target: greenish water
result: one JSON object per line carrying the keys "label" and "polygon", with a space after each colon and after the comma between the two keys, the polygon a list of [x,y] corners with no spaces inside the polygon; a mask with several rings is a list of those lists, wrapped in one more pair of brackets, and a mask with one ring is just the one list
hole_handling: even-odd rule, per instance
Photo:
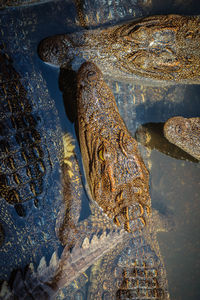
{"label": "greenish water", "polygon": [[[152,205],[164,212],[169,211],[173,218],[175,225],[172,230],[158,234],[158,239],[167,272],[171,300],[195,300],[200,299],[200,241],[199,237],[200,227],[200,207],[199,203],[200,187],[200,169],[199,164],[174,159],[153,149],[148,159],[143,148],[146,162],[150,167],[150,181]],[[9,53],[13,60],[13,65],[22,78],[28,78],[34,97],[33,105],[37,105],[37,97],[42,93],[38,108],[43,108],[41,116],[48,112],[51,119],[51,109],[56,111],[56,116],[52,123],[43,125],[47,133],[50,126],[52,135],[70,132],[76,140],[74,125],[74,114],[69,102],[74,100],[61,91],[60,70],[43,63],[37,56],[37,46],[42,39],[53,34],[77,31],[80,27],[76,22],[77,18],[74,3],[66,0],[55,4],[53,2],[29,7],[13,8],[0,11],[0,17],[2,40],[6,45]],[[113,91],[121,114],[128,128],[133,135],[140,124],[151,122],[164,122],[169,118],[175,115],[182,115],[186,117],[193,117],[200,116],[200,86],[178,86],[166,87],[161,91],[156,88],[149,89],[145,87],[113,81],[108,82]],[[27,205],[31,212],[26,219],[18,219],[11,206],[8,210],[12,217],[10,219],[20,227],[21,232],[30,231],[34,224],[35,228],[32,238],[33,244],[42,242],[41,254],[49,257],[54,250],[60,247],[53,230],[60,201],[57,196],[61,188],[59,168],[59,161],[55,161],[46,182],[47,186],[41,200],[43,204],[38,211]],[[171,13],[200,14],[200,4],[195,1],[179,1],[161,1],[146,1],[142,3],[148,3],[138,10],[137,1],[132,1],[130,5],[132,10],[135,2],[135,16]],[[10,254],[0,252],[0,276],[3,280],[12,269],[12,263],[9,259]],[[38,262],[40,258],[40,252],[34,251],[34,244],[21,258],[21,266],[25,265],[30,261]],[[122,9],[119,4],[119,17],[115,16],[113,23],[125,19],[130,19],[132,12]],[[9,224],[9,233],[6,237],[6,242],[13,241],[11,224]],[[88,204],[82,213],[83,219],[88,213]],[[98,9],[100,2],[94,1],[93,9]],[[41,225],[51,223],[46,231]],[[19,245],[11,251],[22,251]],[[42,241],[44,235],[47,242],[43,247]],[[36,79],[39,73],[43,76],[41,80]],[[105,12],[109,10],[104,0]],[[160,92],[163,97],[158,97]],[[130,93],[124,93],[128,89]],[[51,108],[47,106],[51,103]],[[33,73],[36,78],[32,77]]]}

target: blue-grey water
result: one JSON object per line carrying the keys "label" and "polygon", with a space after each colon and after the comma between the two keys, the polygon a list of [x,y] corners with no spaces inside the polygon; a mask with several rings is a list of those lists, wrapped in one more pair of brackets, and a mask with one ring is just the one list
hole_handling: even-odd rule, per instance
{"label": "blue-grey water", "polygon": [[[0,11],[1,37],[13,61],[13,65],[21,77],[29,81],[29,98],[33,97],[33,104],[38,107],[34,110],[47,121],[41,124],[49,142],[55,141],[55,149],[59,148],[59,142],[63,133],[69,132],[75,137],[73,111],[67,111],[59,85],[60,69],[43,63],[38,57],[37,46],[42,39],[53,34],[72,32],[79,30],[81,26],[77,21],[76,9],[73,0],[69,1],[52,1],[37,5],[8,8]],[[156,150],[151,151],[149,158],[144,158],[150,170],[150,182],[152,203],[154,207],[169,211],[172,215],[174,220],[174,226],[171,231],[158,233],[158,239],[167,272],[170,296],[174,300],[195,300],[200,299],[200,241],[199,237],[200,227],[200,164],[179,160],[165,155]],[[7,249],[20,256],[20,267],[31,261],[37,263],[41,257],[40,252],[44,255],[50,256],[54,250],[60,247],[53,230],[57,213],[59,208],[60,174],[59,158],[52,162],[52,168],[45,180],[46,186],[40,200],[40,208],[34,210],[33,214],[23,219],[19,219],[11,205],[7,210],[11,217],[4,216],[3,222],[9,232],[6,236]],[[108,82],[114,93],[120,112],[126,123],[128,128],[133,135],[140,124],[151,122],[164,122],[169,118],[175,115],[182,115],[186,117],[193,117],[200,116],[200,85],[164,87],[160,97],[160,90],[153,87],[150,88],[132,84],[127,84],[109,80]],[[135,16],[171,13],[194,14],[200,14],[200,3],[196,1],[173,0],[157,1],[133,1],[136,7],[131,6],[132,11],[123,11],[123,0],[120,6],[118,19],[110,20],[114,22]],[[30,235],[30,245],[26,244],[27,249],[21,249],[19,243],[13,247],[12,228],[16,228],[17,225],[21,234],[32,231],[32,238]],[[12,270],[13,262],[9,258],[9,254],[0,250],[0,279],[6,279]],[[35,250],[35,243],[41,243],[41,251]],[[99,2],[95,0],[93,9],[98,9]],[[44,230],[47,219],[50,226]],[[104,0],[105,11],[109,10]],[[138,9],[139,2],[144,4]],[[113,1],[108,1],[111,8]],[[83,215],[88,213],[88,206]],[[1,210],[5,204],[1,204]],[[30,204],[26,204],[28,210]],[[128,87],[129,93],[125,92]],[[135,8],[135,15],[132,13]]]}

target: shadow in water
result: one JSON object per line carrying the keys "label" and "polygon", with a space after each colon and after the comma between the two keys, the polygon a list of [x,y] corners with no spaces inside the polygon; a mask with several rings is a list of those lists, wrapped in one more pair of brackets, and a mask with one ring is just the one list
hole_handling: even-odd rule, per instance
{"label": "shadow in water", "polygon": [[165,137],[163,133],[163,128],[165,123],[146,123],[139,127],[136,131],[135,136],[136,140],[146,147],[150,149],[155,149],[165,154],[177,159],[191,161],[197,163],[199,161],[178,147],[168,141]]}
{"label": "shadow in water", "polygon": [[66,114],[70,121],[74,123],[76,121],[77,117],[77,107],[76,103],[77,85],[77,75],[75,71],[61,68],[60,70],[59,81],[59,87],[61,91],[63,94],[63,100]]}

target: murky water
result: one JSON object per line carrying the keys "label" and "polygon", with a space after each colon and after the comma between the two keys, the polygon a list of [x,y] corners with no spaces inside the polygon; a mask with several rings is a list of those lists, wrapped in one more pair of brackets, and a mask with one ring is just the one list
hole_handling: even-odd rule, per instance
{"label": "murky water", "polygon": [[[1,37],[12,60],[14,67],[21,77],[29,81],[29,97],[33,99],[34,113],[45,120],[41,125],[46,137],[46,144],[55,141],[55,153],[50,153],[51,158],[55,156],[51,169],[45,178],[44,191],[39,197],[40,204],[39,209],[35,209],[29,203],[25,205],[27,213],[26,218],[19,218],[11,205],[7,210],[8,219],[4,216],[3,223],[7,231],[6,238],[7,250],[12,252],[0,251],[0,279],[6,279],[14,267],[22,267],[31,261],[37,264],[42,255],[50,256],[55,249],[60,249],[60,245],[54,232],[56,215],[59,209],[59,205],[62,200],[60,194],[60,167],[58,155],[62,147],[59,142],[63,133],[70,132],[75,139],[74,120],[74,114],[69,102],[73,100],[62,90],[63,82],[59,69],[45,64],[37,56],[37,46],[42,39],[53,34],[71,32],[80,29],[80,25],[77,21],[76,9],[73,1],[52,2],[29,7],[10,8],[0,11]],[[170,215],[174,222],[172,230],[158,234],[158,240],[166,268],[170,295],[172,300],[200,299],[200,241],[199,237],[200,227],[199,217],[200,213],[199,197],[200,193],[200,169],[199,164],[175,159],[153,150],[147,158],[146,151],[142,146],[145,160],[150,170],[150,179],[152,206]],[[121,114],[128,128],[133,135],[140,124],[151,122],[164,122],[169,118],[175,115],[190,117],[200,116],[200,86],[174,86],[161,88],[155,87],[151,88],[108,80],[114,94]],[[138,8],[139,1],[135,1],[135,9],[133,14],[133,4],[128,11],[121,8],[118,18],[107,20],[110,22],[116,22],[124,18],[130,19],[131,15],[137,16],[153,14],[175,13],[190,14],[200,14],[200,4],[195,1],[168,0],[162,1],[140,1],[142,5]],[[19,242],[13,247],[14,238],[11,231],[18,226],[18,234],[30,236],[29,232],[35,227],[29,240],[22,248]],[[82,219],[89,213],[88,203],[82,213]],[[112,7],[112,1],[108,1],[109,5],[104,1],[105,11],[109,11],[108,6]],[[1,199],[1,210],[5,209],[5,203]],[[85,11],[89,6],[89,1],[85,1]],[[9,259],[10,255],[14,255],[15,263]],[[76,284],[80,284],[85,279],[80,279]],[[97,9],[99,4],[95,4],[93,9]],[[50,225],[45,230],[46,222]],[[41,243],[41,247],[34,246]],[[128,88],[129,93],[125,92]],[[87,199],[85,195],[85,204]]]}

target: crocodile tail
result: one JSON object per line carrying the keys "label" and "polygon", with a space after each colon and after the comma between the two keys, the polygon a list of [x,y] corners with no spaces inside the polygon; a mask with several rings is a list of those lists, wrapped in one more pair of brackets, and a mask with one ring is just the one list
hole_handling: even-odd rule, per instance
{"label": "crocodile tail", "polygon": [[5,281],[1,284],[0,291],[0,299],[4,300],[19,299],[21,300],[26,299],[31,296],[31,299],[39,299],[43,300],[50,299],[55,293],[55,289],[47,282],[50,282],[58,267],[59,260],[56,252],[54,252],[50,260],[49,264],[48,266],[46,260],[43,256],[36,270],[35,271],[32,263],[27,266],[24,270],[18,270],[13,273],[10,278],[9,282]]}
{"label": "crocodile tail", "polygon": [[69,252],[67,245],[64,249],[60,261],[58,271],[54,278],[52,282],[52,286],[57,286],[58,289],[62,289],[62,288],[67,286],[82,273],[109,250],[115,247],[119,243],[120,243],[126,238],[128,234],[122,229],[118,229],[109,232],[109,233],[104,232],[99,235],[95,233],[91,238],[86,237],[82,240],[81,245],[78,241],[71,252]]}
{"label": "crocodile tail", "polygon": [[59,259],[56,252],[54,252],[48,265],[44,256],[42,258],[36,270],[35,271],[32,263],[24,270],[18,270],[12,274],[12,275],[8,283],[7,281],[2,282],[0,289],[0,299],[4,300],[19,299],[27,299],[28,296],[35,300],[40,299],[53,299],[61,289],[67,286],[89,267],[109,250],[116,246],[119,243],[123,241],[127,234],[123,229],[121,230],[113,230],[106,234],[105,230],[101,235],[94,234],[90,239],[87,237],[77,242],[70,253],[68,245],[66,245]]}

